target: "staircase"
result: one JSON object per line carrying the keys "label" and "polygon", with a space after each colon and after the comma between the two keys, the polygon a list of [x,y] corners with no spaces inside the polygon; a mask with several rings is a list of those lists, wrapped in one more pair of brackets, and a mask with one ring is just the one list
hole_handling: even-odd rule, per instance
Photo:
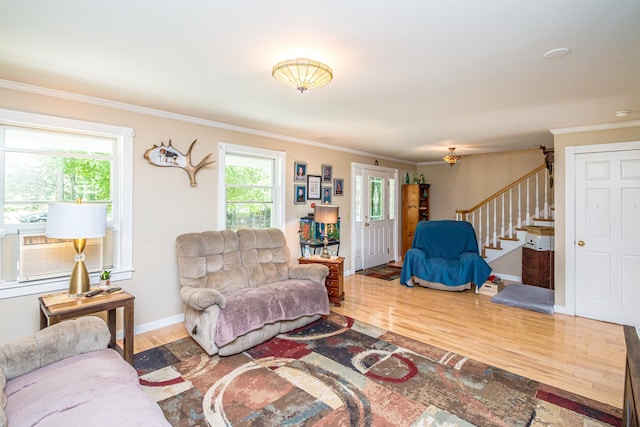
{"label": "staircase", "polygon": [[470,209],[466,210],[456,210],[456,219],[470,222],[475,229],[478,239],[478,245],[485,260],[490,262],[524,245],[527,233],[526,226],[537,225],[554,227],[552,200],[553,194],[552,178],[544,163],[538,167],[489,197]]}

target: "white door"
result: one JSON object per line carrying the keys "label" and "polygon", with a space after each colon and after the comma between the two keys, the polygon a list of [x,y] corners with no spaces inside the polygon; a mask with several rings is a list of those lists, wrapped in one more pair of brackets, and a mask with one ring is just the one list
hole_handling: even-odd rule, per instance
{"label": "white door", "polygon": [[367,268],[388,263],[391,249],[389,226],[389,193],[388,189],[389,181],[387,172],[369,169],[364,169],[364,194],[363,213],[364,217],[363,232],[364,243],[363,246],[363,258],[364,268]]}
{"label": "white door", "polygon": [[352,248],[353,265],[355,271],[387,263],[398,259],[398,235],[396,214],[398,206],[397,193],[397,183],[398,169],[352,163],[352,228],[354,238]]}
{"label": "white door", "polygon": [[640,284],[640,150],[625,150],[579,154],[575,154],[575,242],[568,242],[575,244],[575,293],[576,315],[621,324],[640,325]]}

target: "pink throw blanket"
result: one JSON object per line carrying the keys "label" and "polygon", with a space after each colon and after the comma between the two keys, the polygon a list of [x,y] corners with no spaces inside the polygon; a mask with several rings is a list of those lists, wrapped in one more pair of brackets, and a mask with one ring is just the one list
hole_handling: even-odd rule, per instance
{"label": "pink throw blanket", "polygon": [[225,295],[227,302],[226,308],[220,311],[217,326],[215,340],[216,346],[221,347],[232,342],[238,337],[268,324],[283,320],[293,320],[303,316],[309,316],[319,314],[328,315],[330,311],[326,288],[323,284],[317,284],[310,281],[290,279],[286,281],[273,283],[253,288],[246,288],[234,291]]}

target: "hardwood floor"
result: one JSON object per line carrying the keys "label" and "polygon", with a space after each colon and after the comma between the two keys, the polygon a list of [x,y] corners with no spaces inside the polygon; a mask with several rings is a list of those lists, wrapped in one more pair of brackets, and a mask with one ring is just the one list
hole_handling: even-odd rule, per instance
{"label": "hardwood floor", "polygon": [[[359,275],[345,277],[345,301],[341,307],[332,307],[332,311],[524,376],[616,407],[622,408],[625,354],[625,346],[622,326],[583,318],[558,314],[548,315],[492,304],[489,296],[477,295],[472,291],[458,292],[437,291],[419,287],[410,289],[400,285],[398,280],[387,281]],[[135,353],[188,335],[182,323],[135,336]]]}

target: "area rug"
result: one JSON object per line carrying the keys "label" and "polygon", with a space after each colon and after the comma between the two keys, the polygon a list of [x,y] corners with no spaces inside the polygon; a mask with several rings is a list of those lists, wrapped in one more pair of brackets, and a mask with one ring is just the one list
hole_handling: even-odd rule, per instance
{"label": "area rug", "polygon": [[535,286],[519,284],[511,284],[503,288],[499,293],[492,297],[491,302],[517,308],[525,309],[547,314],[553,314],[554,298],[553,290],[543,288]]}
{"label": "area rug", "polygon": [[369,268],[358,271],[356,274],[364,275],[389,281],[397,279],[400,277],[402,268],[388,264],[384,264],[379,266]]}
{"label": "area rug", "polygon": [[137,354],[134,361],[144,389],[158,402],[170,423],[175,426],[439,426],[593,426],[620,425],[620,410],[399,335],[334,313],[292,333],[280,335],[243,353],[227,357],[208,356],[190,337]]}

